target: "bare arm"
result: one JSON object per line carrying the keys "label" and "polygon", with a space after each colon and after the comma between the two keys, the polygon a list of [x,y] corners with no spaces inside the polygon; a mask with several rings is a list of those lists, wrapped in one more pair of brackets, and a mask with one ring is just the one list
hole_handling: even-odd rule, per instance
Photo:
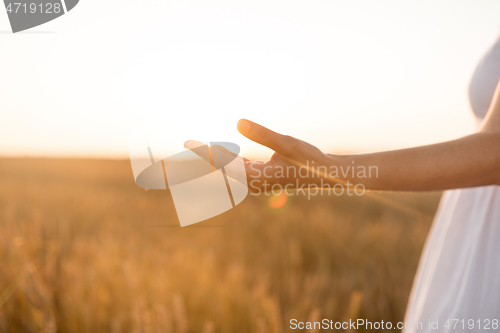
{"label": "bare arm", "polygon": [[[322,174],[323,178],[333,182],[343,182],[353,180],[363,183],[367,189],[383,190],[419,191],[448,189],[492,185],[500,185],[500,85],[499,85],[487,116],[479,132],[453,141],[413,148],[358,155],[335,155],[325,154],[315,147],[307,143],[292,137],[281,135],[257,124],[243,119],[238,122],[238,130],[246,137],[276,151],[270,161],[263,163],[248,162],[247,170],[250,178],[257,178],[262,175],[264,169],[268,167],[267,174],[271,174],[280,167],[292,165],[298,166],[311,165],[313,161],[316,166],[324,166],[328,168],[346,168],[350,166],[370,168],[375,166],[378,170],[378,177],[358,179],[351,174],[341,175],[335,179],[327,174]],[[290,181],[289,179],[273,179],[278,183]]]}
{"label": "bare arm", "polygon": [[367,189],[380,190],[420,191],[433,190],[438,190],[500,184],[500,132],[481,132],[456,140],[437,144],[413,148],[362,155],[340,156],[331,156],[332,163],[346,166],[354,161],[353,165],[376,166],[379,172],[378,178],[371,177],[361,181]]}

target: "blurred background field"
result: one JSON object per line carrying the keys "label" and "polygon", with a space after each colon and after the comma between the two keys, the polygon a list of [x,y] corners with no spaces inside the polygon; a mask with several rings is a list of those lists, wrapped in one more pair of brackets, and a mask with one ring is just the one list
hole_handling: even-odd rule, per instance
{"label": "blurred background field", "polygon": [[[290,319],[302,321],[327,319],[338,320],[362,318],[372,321],[402,321],[411,285],[423,244],[441,193],[420,194],[376,193],[362,197],[315,197],[309,201],[304,197],[289,197],[284,206],[265,196],[249,197],[238,207],[220,216],[192,226],[180,228],[168,191],[145,191],[134,184],[129,162],[116,160],[40,159],[0,159],[0,332],[168,332],[177,333],[200,332],[267,332],[271,333],[288,332]],[[377,199],[396,201],[409,209],[402,211]]]}

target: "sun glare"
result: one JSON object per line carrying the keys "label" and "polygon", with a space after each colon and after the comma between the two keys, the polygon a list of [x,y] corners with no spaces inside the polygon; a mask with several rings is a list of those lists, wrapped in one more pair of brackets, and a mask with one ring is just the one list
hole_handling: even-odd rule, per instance
{"label": "sun glare", "polygon": [[273,209],[277,209],[281,208],[286,204],[288,200],[288,196],[286,192],[282,192],[282,193],[277,195],[273,195],[269,198],[269,202],[268,203],[269,207]]}

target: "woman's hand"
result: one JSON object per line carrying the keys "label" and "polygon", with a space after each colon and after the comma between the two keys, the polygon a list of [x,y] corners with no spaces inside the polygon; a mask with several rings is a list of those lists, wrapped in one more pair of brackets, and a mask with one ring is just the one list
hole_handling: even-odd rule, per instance
{"label": "woman's hand", "polygon": [[[251,140],[274,150],[273,154],[267,162],[251,161],[245,158],[245,165],[248,183],[250,190],[259,191],[269,191],[274,184],[279,184],[290,189],[313,184],[319,187],[321,186],[320,178],[324,178],[323,183],[332,183],[332,179],[326,180],[327,175],[311,174],[311,170],[317,170],[317,167],[330,165],[334,162],[330,156],[326,155],[315,146],[293,137],[280,134],[258,124],[242,118],[237,125],[239,132]],[[212,153],[216,153],[219,159],[226,159],[229,161],[235,158],[235,154],[221,146],[215,145],[211,147]],[[185,142],[185,148],[192,149],[204,144],[203,143],[191,140]],[[202,156],[198,153],[201,157],[210,162],[210,156]],[[310,168],[314,165],[314,169]]]}
{"label": "woman's hand", "polygon": [[[298,139],[277,133],[253,122],[243,119],[238,122],[238,130],[252,141],[270,148],[275,151],[270,160],[266,162],[253,162],[245,160],[249,189],[259,189],[270,190],[274,184],[286,185],[293,188],[303,185],[313,185],[320,187],[325,183],[331,186],[338,183],[349,186],[349,182],[362,184],[364,189],[398,191],[427,191],[493,185],[500,185],[500,85],[499,85],[489,112],[480,131],[474,134],[455,140],[426,146],[367,154],[347,155],[326,155],[314,146]],[[221,147],[214,146],[223,155],[227,155],[230,159],[232,153]],[[187,141],[185,147],[191,149],[199,142]],[[377,172],[368,175],[365,171],[373,169]],[[328,170],[320,173],[319,170]],[[304,171],[300,175],[299,170]]]}
{"label": "woman's hand", "polygon": [[[316,166],[331,164],[331,158],[326,155],[316,147],[308,143],[290,136],[280,134],[260,125],[245,119],[241,119],[237,125],[239,132],[249,139],[275,151],[268,162],[258,162],[246,161],[247,174],[250,179],[257,179],[266,180],[272,183],[288,183],[293,179],[279,174],[283,170],[310,166],[314,164]],[[274,177],[278,175],[278,178]]]}

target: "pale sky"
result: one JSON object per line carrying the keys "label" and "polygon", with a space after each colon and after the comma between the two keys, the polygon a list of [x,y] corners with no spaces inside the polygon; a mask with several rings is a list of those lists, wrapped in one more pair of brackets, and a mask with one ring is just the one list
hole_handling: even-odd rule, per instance
{"label": "pale sky", "polygon": [[25,33],[11,34],[6,12],[0,9],[0,156],[86,156],[120,158],[128,157],[128,134],[137,126],[160,134],[165,155],[183,151],[182,143],[189,138],[204,141],[230,141],[240,145],[245,155],[269,156],[269,150],[258,146],[237,133],[235,124],[239,118],[248,118],[278,131],[307,141],[327,152],[391,149],[449,140],[473,132],[475,124],[467,100],[467,87],[475,66],[500,33],[500,2],[492,0],[339,1],[335,0],[295,1],[176,0],[172,1],[148,0],[80,0],[78,6],[62,17]]}

